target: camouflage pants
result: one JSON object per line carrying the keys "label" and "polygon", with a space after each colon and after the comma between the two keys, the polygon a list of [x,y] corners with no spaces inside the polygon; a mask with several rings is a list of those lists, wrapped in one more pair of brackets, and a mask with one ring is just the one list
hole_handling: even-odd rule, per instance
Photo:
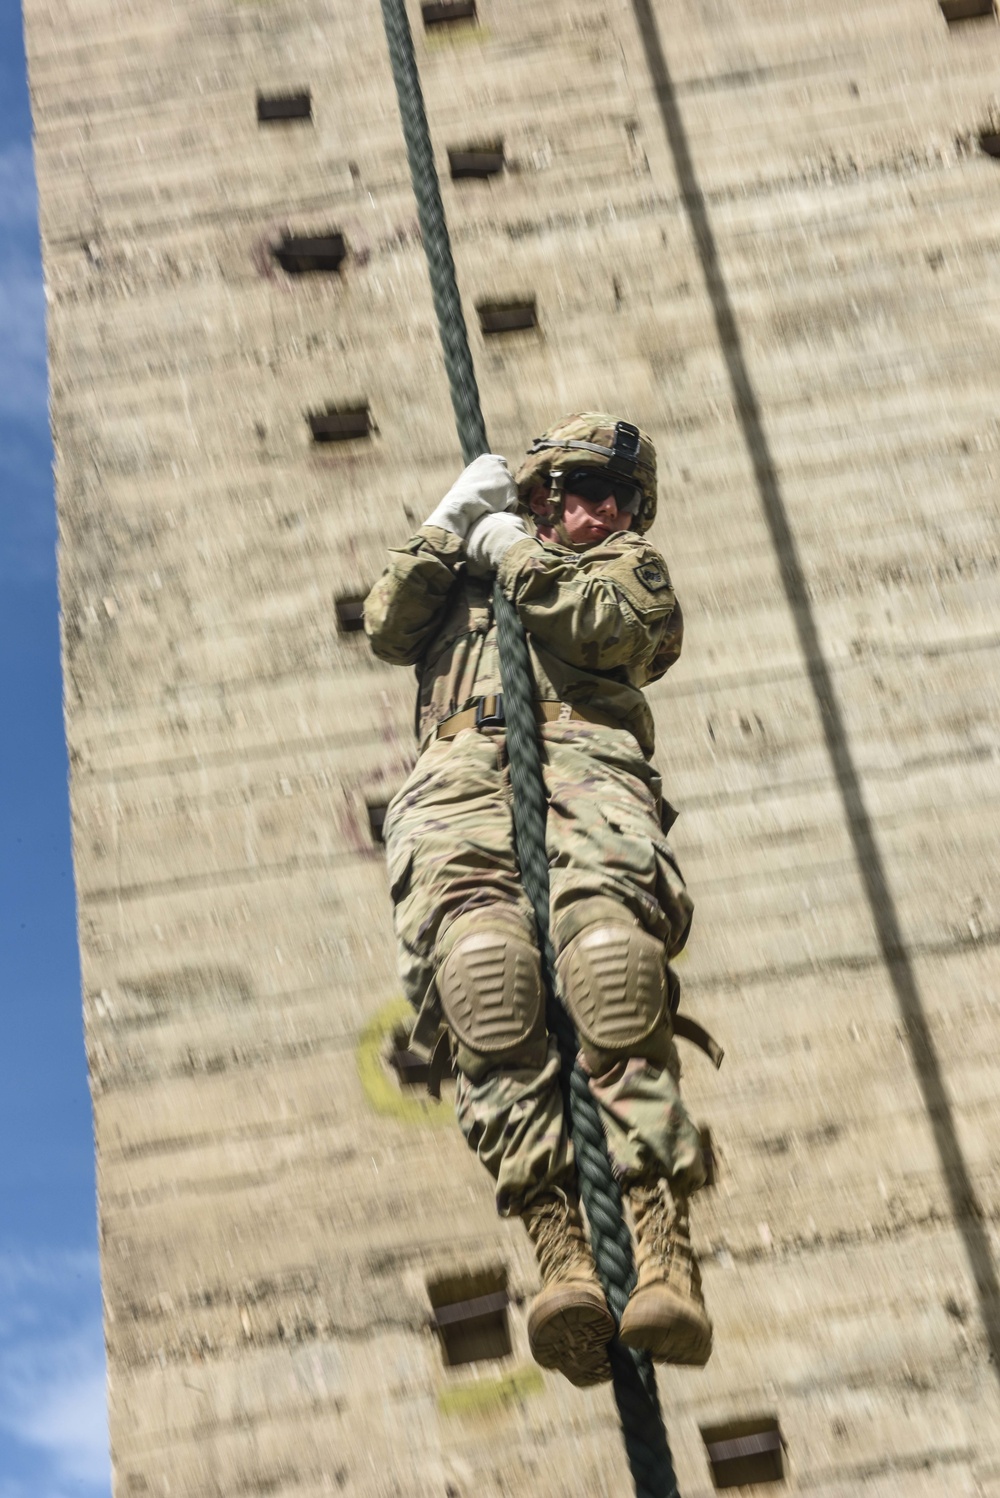
{"label": "camouflage pants", "polygon": [[[522,888],[514,854],[510,780],[503,731],[490,728],[431,743],[388,809],[385,836],[402,977],[409,1001],[419,1007],[431,982],[449,926],[460,914],[502,906],[505,924],[518,923],[528,941],[535,943],[534,918]],[[552,933],[557,954],[584,926],[631,917],[664,942],[668,955],[680,949],[690,924],[691,904],[658,820],[659,779],[628,732],[574,723],[544,724]],[[536,1066],[499,1067],[482,1076],[459,1075],[455,1109],[464,1135],[496,1180],[498,1211],[515,1216],[538,1191],[573,1182],[574,1165],[562,1107],[555,1042],[550,1039],[547,1060]],[[678,1058],[666,1022],[658,1053],[661,1064],[633,1056],[590,1078],[616,1171],[623,1180],[652,1171],[688,1191],[704,1183],[698,1132],[680,1100]]]}

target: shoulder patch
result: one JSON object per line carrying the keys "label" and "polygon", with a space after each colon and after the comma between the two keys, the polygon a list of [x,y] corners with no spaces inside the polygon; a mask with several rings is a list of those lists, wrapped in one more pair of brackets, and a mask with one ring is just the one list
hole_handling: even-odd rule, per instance
{"label": "shoulder patch", "polygon": [[669,576],[665,569],[658,563],[654,561],[646,561],[634,569],[634,574],[641,584],[649,591],[655,594],[671,588],[672,584]]}

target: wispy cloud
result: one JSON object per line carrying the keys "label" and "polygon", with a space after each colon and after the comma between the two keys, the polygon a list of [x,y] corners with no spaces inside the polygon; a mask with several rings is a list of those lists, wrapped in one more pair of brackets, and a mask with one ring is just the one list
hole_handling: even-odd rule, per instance
{"label": "wispy cloud", "polygon": [[0,1421],[14,1439],[48,1457],[54,1479],[99,1488],[107,1485],[109,1469],[104,1358],[97,1327],[83,1327],[77,1335],[13,1349],[9,1367],[0,1377],[5,1409]]}
{"label": "wispy cloud", "polygon": [[0,1252],[0,1304],[13,1300],[25,1293],[30,1297],[38,1290],[65,1290],[82,1280],[97,1288],[99,1284],[99,1262],[97,1253],[90,1248],[56,1249],[29,1252],[5,1249]]}
{"label": "wispy cloud", "polygon": [[30,1257],[0,1256],[0,1470],[14,1475],[0,1476],[0,1498],[104,1498],[110,1489],[104,1356],[95,1255],[69,1252]]}

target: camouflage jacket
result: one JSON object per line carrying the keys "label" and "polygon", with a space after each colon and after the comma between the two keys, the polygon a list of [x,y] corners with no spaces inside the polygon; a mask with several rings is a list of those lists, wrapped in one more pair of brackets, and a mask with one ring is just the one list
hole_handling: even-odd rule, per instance
{"label": "camouflage jacket", "polygon": [[[682,618],[664,560],[643,537],[623,531],[581,552],[531,537],[513,545],[499,568],[499,585],[516,606],[527,633],[539,700],[556,700],[597,711],[633,733],[647,758],[653,752],[655,726],[640,688],[663,675],[681,654]],[[491,604],[492,580],[470,576],[463,541],[446,529],[425,525],[410,541],[390,552],[389,566],[369,594],[364,607],[365,628],[376,656],[393,664],[416,665],[418,681],[417,734],[423,745],[439,723],[471,705],[476,698],[501,692],[496,632]]]}

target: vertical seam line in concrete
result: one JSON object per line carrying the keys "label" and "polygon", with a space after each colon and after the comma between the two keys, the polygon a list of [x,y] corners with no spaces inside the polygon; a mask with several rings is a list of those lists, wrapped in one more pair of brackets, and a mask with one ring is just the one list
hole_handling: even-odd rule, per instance
{"label": "vertical seam line in concrete", "polygon": [[631,0],[632,6],[703,275],[742,433],[752,464],[756,486],[804,660],[883,962],[891,981],[951,1205],[971,1269],[995,1376],[1000,1380],[1000,1288],[986,1224],[959,1141],[942,1070],[909,955],[904,945],[899,918],[832,678],[824,656],[799,555],[721,265],[708,209],[693,164],[687,135],[650,0]]}

